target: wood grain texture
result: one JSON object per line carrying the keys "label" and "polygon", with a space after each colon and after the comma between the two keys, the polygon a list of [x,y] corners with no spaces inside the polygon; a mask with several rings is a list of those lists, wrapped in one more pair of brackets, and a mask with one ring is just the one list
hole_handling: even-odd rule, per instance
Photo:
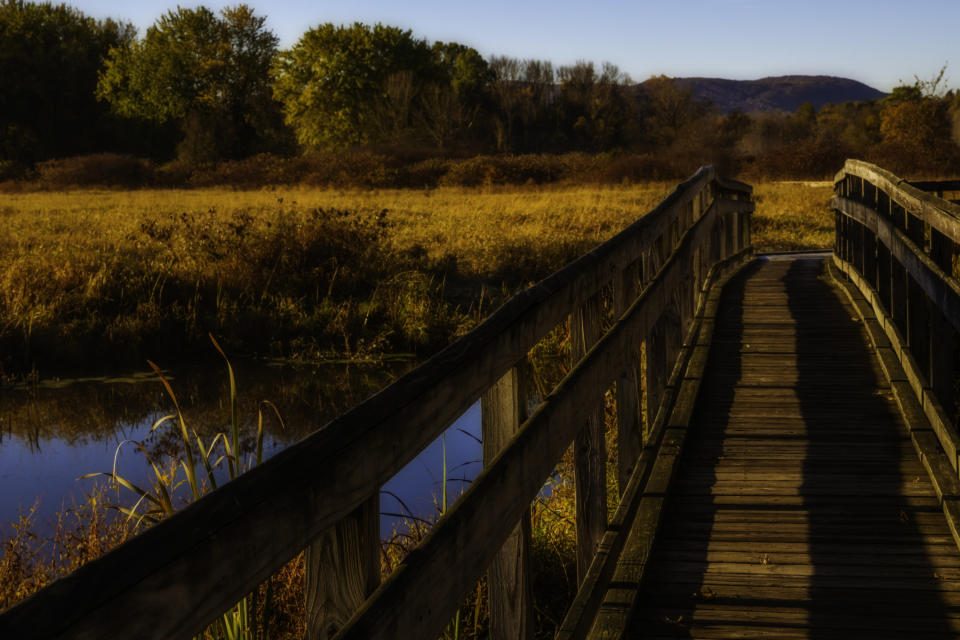
{"label": "wood grain texture", "polygon": [[[596,554],[571,606],[557,632],[556,640],[574,640],[586,637],[594,623],[598,610],[606,595],[623,549],[632,531],[631,525],[640,506],[651,469],[659,457],[660,446],[667,422],[663,420],[656,425],[633,470],[617,508],[602,539]],[[713,324],[704,321],[714,315],[721,285],[751,257],[746,252],[713,266],[696,303],[696,320],[686,340],[691,346],[702,340],[708,343]],[[686,404],[692,404],[693,399],[683,392],[679,397],[672,393],[684,381],[698,377],[702,373],[706,360],[700,357],[698,348],[688,348],[682,355],[685,364],[681,363],[668,387],[672,395],[666,401],[681,408],[672,414],[679,419],[686,419]]]}
{"label": "wood grain texture", "polygon": [[305,611],[307,636],[308,640],[327,640],[333,637],[350,617],[376,588],[380,582],[379,496],[375,496],[343,520],[322,534],[306,548],[304,557],[305,575]]}
{"label": "wood grain texture", "polygon": [[[603,415],[603,390],[596,398],[586,400],[589,406],[586,421],[574,440],[573,461],[576,499],[575,518],[577,541],[577,571],[578,583],[583,581],[607,524],[605,433]],[[595,344],[602,334],[600,296],[596,295],[580,306],[570,317],[571,354],[572,366],[576,365]]]}
{"label": "wood grain texture", "polygon": [[878,240],[884,244],[897,262],[918,285],[930,299],[934,300],[956,331],[960,331],[960,285],[947,274],[918,246],[890,222],[865,205],[843,198],[835,196],[830,203],[833,208],[876,233]]}
{"label": "wood grain texture", "polygon": [[878,295],[850,264],[834,255],[833,263],[858,289],[865,300],[870,305],[890,344],[889,352],[881,351],[881,358],[892,356],[896,360],[895,366],[901,373],[891,373],[891,367],[884,367],[889,375],[898,375],[903,377],[892,384],[895,394],[912,393],[931,425],[954,468],[960,468],[960,436],[952,426],[952,422],[937,399],[935,394],[922,374],[894,318],[888,316],[879,299]]}
{"label": "wood grain texture", "polygon": [[[517,639],[524,640],[533,637],[534,625],[530,567],[530,545],[531,529],[530,510],[522,514],[520,521],[510,534],[488,569],[489,637],[495,640]],[[490,389],[484,393],[481,402],[482,424],[482,453],[484,466],[488,466],[511,440],[527,417],[527,370],[523,363],[512,368]]]}
{"label": "wood grain texture", "polygon": [[[617,462],[618,476],[618,488],[622,496],[625,489],[632,470],[638,459],[643,445],[643,431],[640,399],[642,392],[640,370],[640,354],[637,350],[629,356],[627,365],[616,382],[618,457]],[[614,303],[616,316],[621,317],[635,300],[640,288],[641,261],[635,261],[614,282]]]}
{"label": "wood grain texture", "polygon": [[[744,638],[919,637],[956,637],[960,557],[941,508],[940,497],[917,453],[882,369],[856,310],[821,278],[820,259],[769,261],[731,282],[719,307],[707,370],[676,477],[627,638]],[[771,314],[774,299],[789,312]]]}
{"label": "wood grain texture", "polygon": [[835,184],[852,177],[871,184],[886,193],[890,200],[900,206],[909,214],[919,218],[956,242],[960,241],[960,206],[941,199],[914,186],[910,183],[879,167],[862,161],[847,159],[843,169],[836,175]]}
{"label": "wood grain texture", "polygon": [[[614,382],[625,364],[625,360],[666,307],[671,293],[686,274],[692,255],[710,233],[719,216],[753,207],[749,202],[715,201],[703,217],[685,234],[675,251],[627,312],[587,354],[527,420],[511,444],[479,475],[449,513],[437,523],[423,543],[357,612],[339,638],[387,638],[438,635],[468,590],[472,588],[556,464],[592,412],[595,399]],[[419,596],[428,591],[435,596],[428,600]]]}

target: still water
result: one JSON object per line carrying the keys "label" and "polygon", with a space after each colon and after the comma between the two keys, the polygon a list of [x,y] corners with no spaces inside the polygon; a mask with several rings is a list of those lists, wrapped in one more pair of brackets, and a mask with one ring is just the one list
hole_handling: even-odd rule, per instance
{"label": "still water", "polygon": [[[44,381],[24,387],[0,389],[0,540],[11,534],[10,523],[35,505],[37,530],[50,530],[57,512],[83,500],[97,479],[78,479],[87,473],[111,471],[116,460],[118,474],[147,489],[153,479],[148,462],[134,442],[141,443],[154,462],[160,463],[183,451],[176,421],[171,421],[151,432],[154,422],[175,411],[174,404],[154,373],[136,372],[120,377]],[[234,361],[245,454],[252,455],[260,408],[264,410],[264,458],[293,443],[390,383],[410,364],[377,365],[335,364],[305,367]],[[442,447],[438,439],[384,486],[381,501],[381,534],[387,537],[405,514],[432,520],[440,502],[443,448],[447,457],[448,500],[452,502],[481,469],[480,410],[477,403],[447,430]],[[195,429],[207,443],[220,431],[230,432],[229,384],[225,366],[196,368],[186,367],[165,371],[190,429]],[[127,507],[135,501],[131,491],[110,492],[113,500]],[[265,399],[277,406],[285,424],[282,429],[271,410],[260,403]]]}

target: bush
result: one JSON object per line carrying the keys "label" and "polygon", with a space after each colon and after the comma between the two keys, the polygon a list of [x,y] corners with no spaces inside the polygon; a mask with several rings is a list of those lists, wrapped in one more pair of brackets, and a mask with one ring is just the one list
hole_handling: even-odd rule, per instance
{"label": "bush", "polygon": [[294,184],[301,180],[302,172],[296,160],[268,153],[262,153],[243,159],[223,162],[216,167],[195,171],[188,179],[190,186],[199,187],[222,186],[231,186],[239,188],[258,188],[269,185]]}
{"label": "bush", "polygon": [[849,150],[833,141],[806,141],[801,143],[782,145],[771,149],[761,154],[756,161],[758,171],[762,177],[770,179],[827,179],[833,176],[843,165],[846,158],[850,155]]}
{"label": "bush", "polygon": [[363,151],[341,153],[312,153],[297,159],[296,162],[302,166],[302,182],[310,185],[349,188],[384,188],[394,186],[397,182],[398,171],[396,166],[387,156]]}
{"label": "bush", "polygon": [[80,186],[86,187],[95,186],[134,188],[150,185],[153,181],[154,171],[152,164],[147,160],[128,155],[102,153],[47,161],[38,164],[36,169],[37,175],[36,184],[41,188],[54,190]]}

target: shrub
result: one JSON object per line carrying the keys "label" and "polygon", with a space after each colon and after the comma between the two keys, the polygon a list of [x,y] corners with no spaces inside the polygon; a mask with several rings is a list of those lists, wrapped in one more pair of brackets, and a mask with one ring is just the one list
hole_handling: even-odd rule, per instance
{"label": "shrub", "polygon": [[294,184],[300,180],[301,176],[300,168],[295,160],[268,153],[262,153],[243,159],[223,162],[215,167],[196,171],[188,179],[190,186],[199,187],[222,186],[231,186],[239,188],[258,188],[269,185]]}
{"label": "shrub", "polygon": [[147,160],[129,155],[102,153],[47,161],[37,164],[37,186],[46,189],[55,190],[79,186],[103,186],[133,188],[148,185],[153,181],[153,165]]}
{"label": "shrub", "polygon": [[755,160],[761,176],[772,179],[825,179],[833,176],[837,170],[843,166],[844,161],[849,155],[849,150],[833,141],[810,141],[778,146],[763,153]]}

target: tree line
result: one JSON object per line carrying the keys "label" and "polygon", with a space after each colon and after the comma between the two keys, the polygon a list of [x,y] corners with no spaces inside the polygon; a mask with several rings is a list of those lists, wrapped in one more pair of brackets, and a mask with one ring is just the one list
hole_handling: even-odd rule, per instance
{"label": "tree line", "polygon": [[641,154],[682,174],[703,163],[797,177],[820,175],[834,171],[846,156],[860,156],[904,172],[937,172],[960,166],[960,94],[944,90],[943,74],[897,87],[887,98],[871,102],[801,107],[794,113],[722,113],[664,75],[636,84],[613,64],[584,62],[556,67],[549,61],[482,56],[466,44],[420,40],[407,30],[381,24],[321,25],[308,29],[290,49],[280,51],[278,38],[252,8],[242,4],[215,12],[205,7],[177,8],[162,15],[139,38],[133,25],[112,19],[96,20],[67,5],[0,0],[0,177],[43,160],[103,152],[122,153],[188,165],[209,165],[266,153],[289,157],[300,153],[364,149],[400,158],[572,152]]}

